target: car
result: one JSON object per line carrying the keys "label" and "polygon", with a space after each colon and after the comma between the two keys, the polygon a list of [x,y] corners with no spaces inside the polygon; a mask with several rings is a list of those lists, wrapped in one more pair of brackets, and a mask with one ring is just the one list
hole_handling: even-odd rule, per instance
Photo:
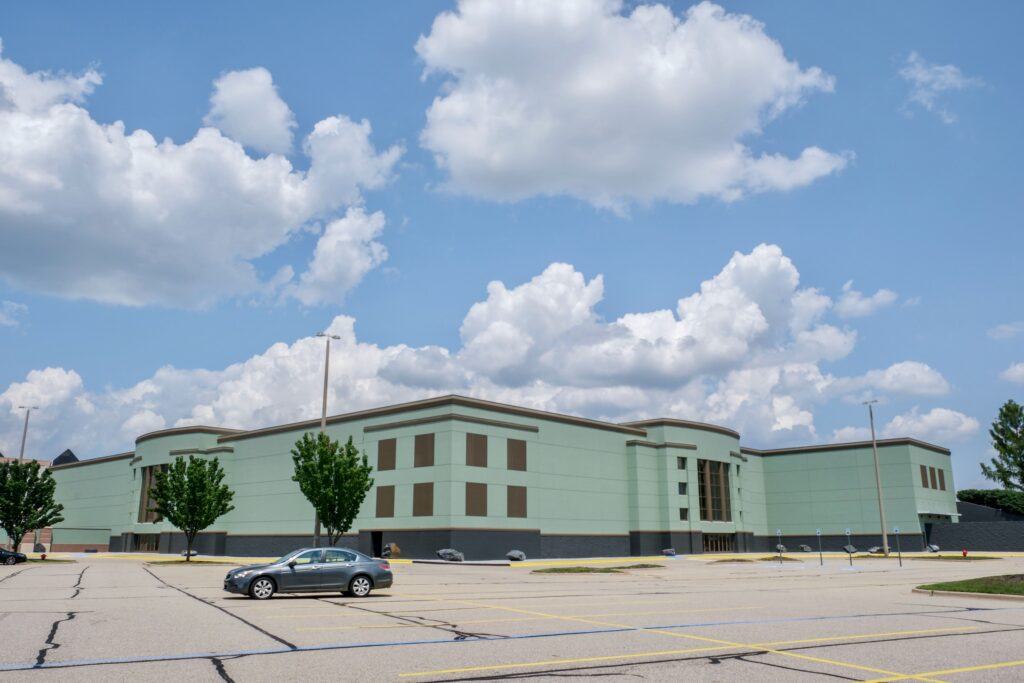
{"label": "car", "polygon": [[348,548],[303,548],[290,552],[271,564],[240,567],[228,572],[224,580],[223,589],[228,592],[245,595],[258,600],[270,599],[275,593],[297,593],[338,592],[360,598],[368,596],[372,590],[392,587],[393,579],[390,564],[387,560],[375,559]]}
{"label": "car", "polygon": [[27,556],[23,553],[11,551],[0,547],[0,564],[9,565],[14,565],[19,563],[23,563],[27,561]]}

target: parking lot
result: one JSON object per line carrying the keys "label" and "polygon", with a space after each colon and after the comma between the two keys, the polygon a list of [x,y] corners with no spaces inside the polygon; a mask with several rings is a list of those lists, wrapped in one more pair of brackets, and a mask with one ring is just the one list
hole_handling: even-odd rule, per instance
{"label": "parking lot", "polygon": [[[718,563],[696,556],[659,561],[660,568],[629,570],[620,574],[534,574],[538,566],[456,566],[395,563],[395,587],[360,600],[333,594],[304,596],[280,595],[265,603],[227,594],[221,588],[227,565],[152,564],[136,559],[79,557],[77,563],[0,566],[0,680],[120,681],[125,680],[401,680],[408,681],[561,678],[594,675],[609,679],[790,681],[817,680],[1019,681],[1024,675],[1024,602],[989,598],[933,596],[910,591],[920,583],[996,574],[1024,573],[1024,557],[966,563],[907,559],[900,570],[895,560],[864,559],[851,570],[844,559],[830,557],[821,568],[816,555],[804,563]],[[632,558],[596,566],[631,564]]]}

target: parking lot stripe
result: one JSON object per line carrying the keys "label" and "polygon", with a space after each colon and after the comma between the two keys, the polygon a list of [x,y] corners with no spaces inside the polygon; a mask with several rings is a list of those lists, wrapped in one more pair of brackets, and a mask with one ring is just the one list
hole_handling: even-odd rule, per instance
{"label": "parking lot stripe", "polygon": [[934,676],[954,674],[1013,667],[1020,666],[1024,666],[1024,660],[1015,660],[1012,661],[958,668],[927,672],[905,676],[887,678],[873,679],[864,683],[887,683],[895,681],[907,680],[919,676]]}

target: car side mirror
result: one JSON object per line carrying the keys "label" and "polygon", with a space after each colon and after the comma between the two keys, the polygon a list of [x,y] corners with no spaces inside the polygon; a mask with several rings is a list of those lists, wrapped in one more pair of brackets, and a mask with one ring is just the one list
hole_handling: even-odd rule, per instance
{"label": "car side mirror", "polygon": [[287,565],[289,568],[293,568],[296,566],[296,562],[293,558],[293,560],[288,561]]}

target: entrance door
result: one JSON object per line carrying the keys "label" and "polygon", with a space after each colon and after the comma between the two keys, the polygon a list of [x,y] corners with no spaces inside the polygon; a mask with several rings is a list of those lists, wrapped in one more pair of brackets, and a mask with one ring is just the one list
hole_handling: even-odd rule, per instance
{"label": "entrance door", "polygon": [[734,534],[703,534],[703,549],[705,553],[724,552],[735,552],[735,541]]}
{"label": "entrance door", "polygon": [[372,555],[377,558],[381,557],[383,550],[383,533],[380,531],[371,531]]}
{"label": "entrance door", "polygon": [[134,534],[133,543],[133,550],[137,552],[158,552],[159,540],[159,534]]}

